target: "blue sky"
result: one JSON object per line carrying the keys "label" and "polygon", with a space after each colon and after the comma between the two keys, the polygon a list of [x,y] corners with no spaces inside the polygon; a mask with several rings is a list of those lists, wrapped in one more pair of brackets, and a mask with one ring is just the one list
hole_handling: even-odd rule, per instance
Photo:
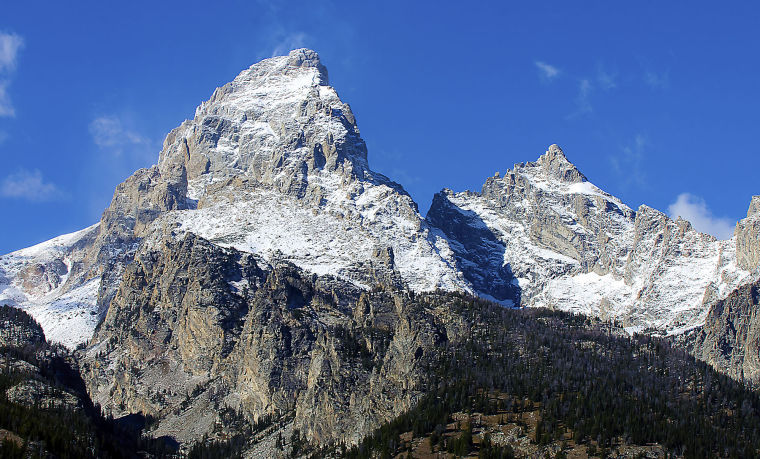
{"label": "blue sky", "polygon": [[426,213],[433,194],[442,188],[479,190],[486,177],[520,162],[534,160],[551,144],[556,142],[591,181],[635,208],[644,203],[664,211],[687,215],[700,228],[724,236],[745,213],[752,194],[760,194],[760,144],[757,140],[760,99],[760,41],[757,37],[760,9],[757,3],[659,2],[500,2],[471,4],[462,2],[192,2],[38,2],[5,3],[0,16],[0,242],[0,253],[6,253],[97,222],[116,185],[138,168],[155,164],[164,135],[194,113],[195,107],[221,85],[258,60],[304,46],[318,50],[342,99],[351,104],[369,149],[370,166],[402,183]]}

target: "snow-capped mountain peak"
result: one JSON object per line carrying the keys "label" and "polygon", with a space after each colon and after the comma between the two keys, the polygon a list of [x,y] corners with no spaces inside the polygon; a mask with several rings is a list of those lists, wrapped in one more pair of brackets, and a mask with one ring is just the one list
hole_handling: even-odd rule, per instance
{"label": "snow-capped mountain peak", "polygon": [[[702,325],[710,302],[724,296],[749,277],[746,266],[736,261],[736,241],[718,241],[712,236],[695,231],[687,221],[669,219],[664,213],[643,205],[635,212],[617,198],[596,187],[571,163],[557,145],[552,145],[536,162],[516,164],[514,169],[487,179],[480,193],[467,192],[459,193],[445,192],[437,194],[426,219],[445,233],[466,278],[474,284],[479,292],[497,298],[519,298],[522,305],[551,307],[622,320],[632,330],[655,329],[663,333],[675,333]],[[760,246],[755,240],[744,244],[749,247]],[[741,234],[760,234],[756,229]]]}
{"label": "snow-capped mountain peak", "polygon": [[438,192],[426,218],[421,218],[416,204],[401,186],[369,168],[367,149],[350,108],[328,84],[327,70],[314,50],[300,49],[256,63],[201,103],[194,116],[167,135],[156,166],[139,170],[118,186],[101,222],[76,236],[53,241],[32,260],[23,251],[0,257],[0,300],[31,310],[51,339],[73,346],[87,339],[117,293],[127,266],[139,256],[193,233],[216,245],[254,254],[264,265],[285,260],[313,273],[340,277],[363,289],[385,284],[420,291],[440,289],[472,292],[507,305],[546,306],[620,319],[634,329],[654,328],[671,334],[702,324],[709,304],[741,283],[760,260],[760,201],[753,201],[748,217],[737,225],[736,238],[725,242],[695,231],[684,221],[673,221],[660,212],[642,206],[637,212],[591,183],[555,144],[534,162],[516,164],[514,169],[487,179],[480,192]]}

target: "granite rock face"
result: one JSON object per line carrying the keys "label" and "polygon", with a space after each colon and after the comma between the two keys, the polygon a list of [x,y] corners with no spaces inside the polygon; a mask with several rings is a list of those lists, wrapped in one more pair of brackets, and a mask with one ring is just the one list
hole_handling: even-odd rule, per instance
{"label": "granite rock face", "polygon": [[83,356],[81,368],[93,399],[114,415],[141,412],[161,419],[153,435],[170,435],[181,442],[196,440],[206,434],[211,434],[225,409],[241,413],[249,421],[292,413],[294,426],[316,444],[333,440],[356,442],[381,423],[411,407],[422,392],[421,362],[434,352],[435,344],[446,337],[445,325],[399,293],[367,292],[335,277],[315,277],[284,261],[270,265],[252,255],[219,247],[188,233],[180,241],[167,237],[158,244],[143,245],[123,274],[123,279],[106,317]]}

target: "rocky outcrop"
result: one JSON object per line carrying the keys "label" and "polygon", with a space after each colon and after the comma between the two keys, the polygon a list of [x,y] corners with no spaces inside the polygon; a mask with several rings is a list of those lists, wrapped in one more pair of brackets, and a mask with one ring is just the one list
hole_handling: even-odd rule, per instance
{"label": "rocky outcrop", "polygon": [[270,265],[250,254],[222,248],[189,233],[179,240],[169,237],[151,245],[145,244],[127,268],[107,315],[83,357],[82,371],[93,399],[114,415],[141,412],[161,419],[154,435],[170,435],[183,443],[208,434],[221,434],[213,429],[225,409],[238,412],[251,422],[269,416],[293,415],[294,426],[316,443],[332,440],[354,442],[386,420],[409,408],[421,393],[423,357],[434,355],[435,344],[446,337],[443,325],[400,293],[366,292],[343,280],[307,274],[285,261]]}
{"label": "rocky outcrop", "polygon": [[754,196],[749,207],[746,218],[739,221],[736,226],[734,236],[736,240],[737,252],[737,263],[743,269],[750,271],[756,270],[760,264],[760,196]]}
{"label": "rocky outcrop", "polygon": [[22,381],[7,389],[5,393],[7,400],[13,403],[24,405],[31,407],[39,407],[45,409],[82,409],[82,404],[79,398],[73,394],[52,386],[39,380],[30,379]]}
{"label": "rocky outcrop", "polygon": [[760,382],[760,279],[758,281],[741,286],[724,299],[716,302],[710,309],[703,327],[684,340],[691,353],[720,371],[738,380],[756,383]]}

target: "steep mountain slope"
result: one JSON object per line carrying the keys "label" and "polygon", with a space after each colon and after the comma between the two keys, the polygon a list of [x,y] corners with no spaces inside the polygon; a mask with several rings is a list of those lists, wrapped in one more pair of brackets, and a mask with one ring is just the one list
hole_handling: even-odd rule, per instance
{"label": "steep mountain slope", "polygon": [[248,423],[271,417],[288,419],[316,444],[335,440],[355,443],[375,427],[412,406],[424,389],[423,365],[441,340],[465,338],[455,329],[459,317],[437,317],[414,303],[406,291],[366,292],[336,277],[317,277],[283,261],[272,267],[246,253],[218,246],[190,233],[178,241],[165,239],[159,247],[144,245],[129,267],[107,314],[82,358],[83,377],[94,400],[116,416],[140,412],[160,420],[152,435],[169,435],[187,445],[207,434],[226,435],[217,429],[225,412],[232,410]]}
{"label": "steep mountain slope", "polygon": [[303,49],[253,65],[199,106],[195,117],[168,134],[156,166],[139,170],[118,187],[98,226],[0,258],[0,300],[30,310],[40,321],[51,339],[73,346],[87,340],[115,294],[123,272],[142,242],[157,244],[167,235],[178,238],[190,231],[218,244],[260,254],[266,259],[289,260],[315,273],[337,275],[365,288],[381,280],[405,283],[416,290],[451,289],[473,291],[460,273],[445,239],[427,226],[410,196],[397,184],[369,169],[366,149],[349,106],[340,101],[335,90],[327,85],[327,72],[315,52]]}
{"label": "steep mountain slope", "polygon": [[693,355],[710,364],[718,370],[738,380],[756,383],[760,381],[760,280],[743,285],[731,293],[728,297],[713,304],[708,314],[704,325],[681,339]]}
{"label": "steep mountain slope", "polygon": [[755,269],[751,276],[752,282],[742,285],[725,298],[712,304],[708,312],[704,325],[690,333],[678,338],[679,342],[698,358],[709,363],[718,370],[729,375],[735,379],[756,384],[760,382],[760,315],[760,269],[758,265],[760,254],[758,240],[760,236],[760,196],[754,196],[746,217],[737,223],[734,236],[737,241],[737,260],[740,266]]}
{"label": "steep mountain slope", "polygon": [[96,300],[100,284],[100,275],[89,275],[84,268],[88,250],[98,232],[98,224],[86,229],[67,235],[60,236],[44,243],[0,257],[0,303],[21,307],[43,325],[46,334],[51,340],[72,346],[89,339],[100,318],[97,312]]}
{"label": "steep mountain slope", "polygon": [[[759,245],[757,228],[747,224],[743,234],[727,241],[720,241],[709,235],[698,232],[685,220],[673,220],[646,205],[635,211],[589,182],[566,157],[558,146],[553,145],[535,162],[516,165],[502,177],[498,175],[487,180],[480,193],[443,191],[435,196],[426,220],[446,234],[467,279],[480,291],[499,298],[504,297],[508,274],[512,274],[511,287],[518,291],[522,306],[544,306],[620,320],[632,330],[654,329],[667,333],[678,333],[701,325],[712,302],[727,295],[747,278]],[[737,261],[737,240],[742,240],[741,261]],[[494,280],[494,273],[503,275]]]}

